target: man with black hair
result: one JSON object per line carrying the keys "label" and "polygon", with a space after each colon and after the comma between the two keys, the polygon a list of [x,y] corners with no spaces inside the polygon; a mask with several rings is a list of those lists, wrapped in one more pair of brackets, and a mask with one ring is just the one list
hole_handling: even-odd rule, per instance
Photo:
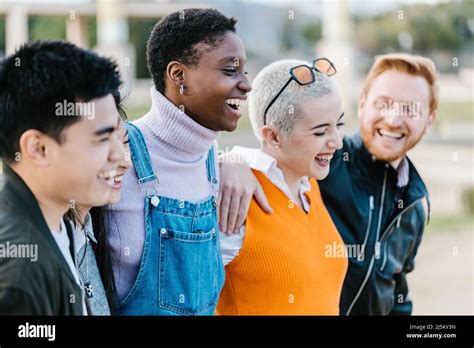
{"label": "man with black hair", "polygon": [[118,89],[121,82],[116,64],[90,51],[81,49],[70,43],[59,41],[39,41],[24,45],[11,55],[2,60],[0,66],[0,154],[2,161],[2,173],[0,177],[0,315],[82,315],[86,313],[84,295],[74,260],[74,247],[69,224],[62,219],[68,208],[80,205],[100,206],[106,204],[113,189],[115,171],[124,155],[121,139],[117,138],[116,133],[120,120],[116,102],[119,98]]}

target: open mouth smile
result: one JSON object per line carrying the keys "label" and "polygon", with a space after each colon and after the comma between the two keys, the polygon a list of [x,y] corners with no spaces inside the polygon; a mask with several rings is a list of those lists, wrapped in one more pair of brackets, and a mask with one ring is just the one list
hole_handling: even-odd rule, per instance
{"label": "open mouth smile", "polygon": [[332,158],[333,158],[333,154],[320,154],[315,157],[316,162],[322,167],[325,167],[329,165]]}
{"label": "open mouth smile", "polygon": [[117,169],[111,169],[113,170],[103,171],[99,172],[98,176],[96,177],[106,185],[112,188],[115,182],[117,173]]}
{"label": "open mouth smile", "polygon": [[377,133],[382,137],[398,140],[399,140],[405,137],[406,135],[402,133],[396,132],[392,132],[379,128],[381,129],[377,129]]}
{"label": "open mouth smile", "polygon": [[240,107],[244,105],[245,104],[245,100],[233,98],[228,98],[230,99],[226,99],[225,102],[227,108],[230,109],[231,112],[240,117],[241,114]]}

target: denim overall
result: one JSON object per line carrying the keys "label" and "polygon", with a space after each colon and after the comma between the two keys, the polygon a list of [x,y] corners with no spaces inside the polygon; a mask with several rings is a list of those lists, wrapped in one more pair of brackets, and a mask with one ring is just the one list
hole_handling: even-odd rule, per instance
{"label": "denim overall", "polygon": [[219,246],[219,235],[216,205],[217,183],[214,162],[214,151],[212,146],[209,152],[206,163],[208,179],[212,187],[213,195],[198,203],[168,198],[156,195],[159,179],[153,171],[149,154],[141,131],[134,124],[126,123],[130,142],[131,157],[138,177],[138,185],[144,194],[145,204],[145,239],[139,272],[132,288],[115,310],[116,315],[213,315],[224,280],[225,274]]}

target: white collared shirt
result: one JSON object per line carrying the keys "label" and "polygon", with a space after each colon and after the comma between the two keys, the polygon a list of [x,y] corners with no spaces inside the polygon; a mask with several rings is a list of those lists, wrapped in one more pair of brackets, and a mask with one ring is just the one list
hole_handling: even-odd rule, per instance
{"label": "white collared shirt", "polygon": [[[239,155],[249,164],[250,168],[260,171],[277,187],[291,200],[295,201],[295,200],[284,178],[283,172],[281,170],[277,165],[277,160],[259,149],[252,149],[243,147],[235,146],[231,152]],[[229,236],[224,233],[220,232],[220,248],[224,266],[231,262],[236,256],[242,247],[245,234],[245,223],[238,233]],[[299,188],[299,195],[303,205],[303,209],[308,213],[310,209],[310,203],[304,193],[311,190],[311,186],[308,177],[304,177]]]}
{"label": "white collared shirt", "polygon": [[405,155],[403,158],[396,169],[398,177],[397,178],[397,187],[403,187],[407,185],[409,181],[409,164],[407,159]]}

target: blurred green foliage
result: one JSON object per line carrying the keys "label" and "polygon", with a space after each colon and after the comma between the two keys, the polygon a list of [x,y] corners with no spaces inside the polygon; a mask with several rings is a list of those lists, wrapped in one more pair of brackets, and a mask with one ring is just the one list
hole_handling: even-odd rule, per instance
{"label": "blurred green foliage", "polygon": [[421,54],[426,54],[436,51],[446,51],[455,52],[460,50],[466,45],[472,44],[473,37],[469,22],[474,16],[474,7],[472,2],[467,2],[441,3],[436,5],[418,4],[401,7],[377,16],[360,16],[354,17],[355,39],[358,43],[360,48],[369,55],[373,55],[393,51],[403,51],[407,49],[399,43],[399,36],[402,31],[411,35],[413,50]]}
{"label": "blurred green foliage", "polygon": [[315,21],[308,24],[302,27],[301,32],[302,35],[304,39],[307,44],[313,46],[315,42],[319,41],[321,39],[322,35],[322,29],[321,24],[319,21]]}
{"label": "blurred green foliage", "polygon": [[467,214],[445,215],[447,216],[433,214],[430,219],[429,223],[426,228],[426,233],[437,232],[454,232],[469,229],[472,231],[474,224],[473,215]]}
{"label": "blurred green foliage", "polygon": [[149,78],[149,74],[147,66],[146,47],[147,41],[152,29],[159,19],[129,18],[129,37],[130,41],[135,48],[136,60],[136,78]]}
{"label": "blurred green foliage", "polygon": [[88,40],[90,47],[95,47],[97,44],[97,25],[96,18],[94,17],[86,17],[86,27]]}
{"label": "blurred green foliage", "polygon": [[66,29],[65,18],[60,16],[28,16],[28,37],[30,41],[39,40],[49,39],[54,40],[64,40],[66,37]]}
{"label": "blurred green foliage", "polygon": [[[146,56],[146,42],[153,27],[160,18],[152,19],[129,18],[129,22],[130,41],[135,48],[136,52],[136,73],[138,78],[148,78],[149,74],[147,69]],[[61,16],[29,16],[28,21],[28,35],[30,41],[42,39],[66,39],[66,26],[65,22],[66,18]],[[97,25],[95,17],[86,17],[85,19],[87,34],[87,38],[90,47],[95,47],[97,43]],[[5,51],[5,16],[0,16],[0,51]]]}
{"label": "blurred green foliage", "polygon": [[[432,53],[449,52],[451,57],[461,51],[474,49],[473,32],[474,22],[474,5],[472,0],[460,1],[432,5],[420,3],[400,6],[400,7],[375,16],[371,15],[363,15],[353,16],[353,39],[361,50],[369,56],[396,51],[407,51],[430,56]],[[321,39],[321,24],[318,20],[304,25],[301,29],[301,34],[307,44],[312,45]],[[400,41],[403,43],[403,36],[411,42],[411,47],[404,46]]]}
{"label": "blurred green foliage", "polygon": [[474,215],[474,187],[469,187],[462,192],[462,201],[464,206],[466,210],[469,214]]}

